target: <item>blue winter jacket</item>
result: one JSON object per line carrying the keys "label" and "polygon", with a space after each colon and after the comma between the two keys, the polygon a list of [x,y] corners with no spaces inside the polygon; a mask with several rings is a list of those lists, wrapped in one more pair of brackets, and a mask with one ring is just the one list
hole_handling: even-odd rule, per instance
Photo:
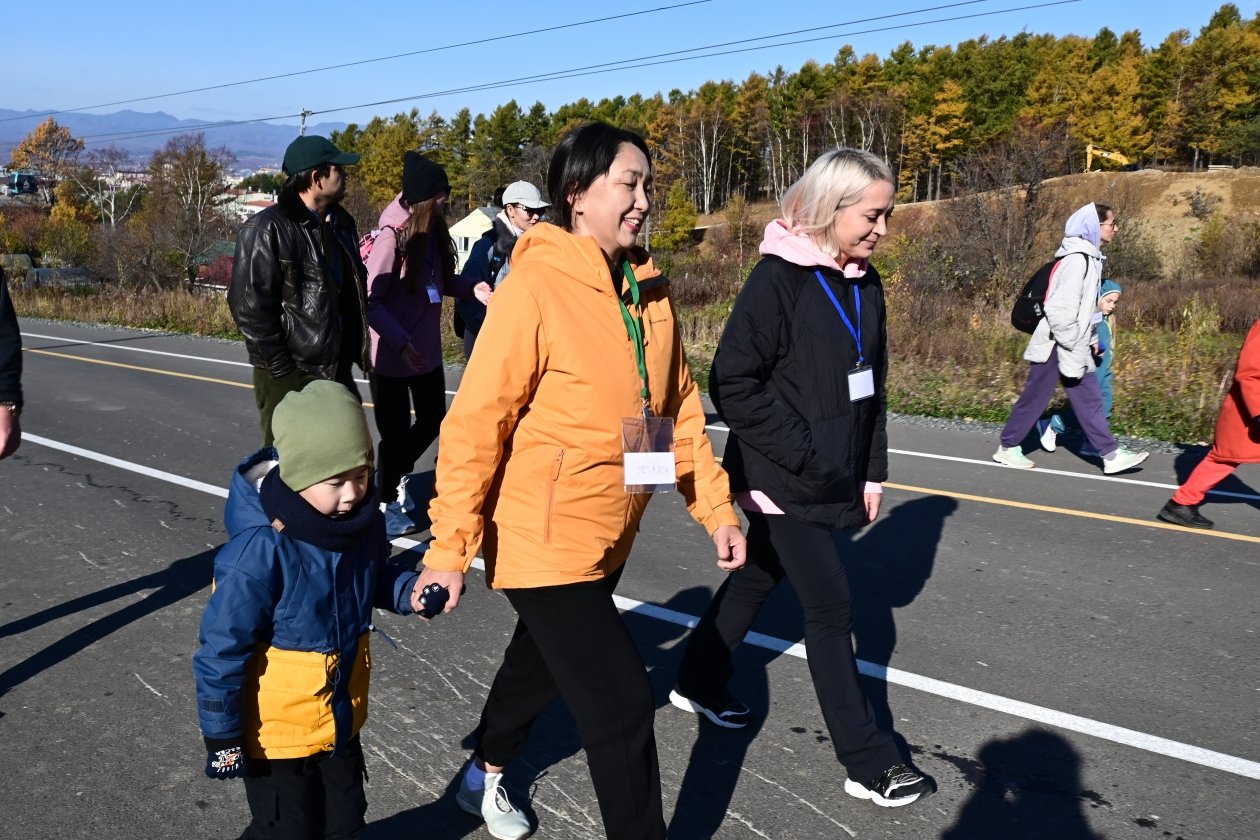
{"label": "blue winter jacket", "polygon": [[409,615],[411,592],[418,573],[386,564],[390,553],[383,516],[376,511],[362,538],[346,552],[329,551],[275,529],[264,511],[258,487],[266,474],[277,464],[276,450],[266,447],[243,460],[234,474],[224,515],[230,539],[215,558],[214,589],[202,618],[199,648],[193,658],[201,733],[208,739],[243,739],[249,756],[275,758],[297,758],[342,748],[357,734],[366,717],[370,659],[368,639],[375,606]]}

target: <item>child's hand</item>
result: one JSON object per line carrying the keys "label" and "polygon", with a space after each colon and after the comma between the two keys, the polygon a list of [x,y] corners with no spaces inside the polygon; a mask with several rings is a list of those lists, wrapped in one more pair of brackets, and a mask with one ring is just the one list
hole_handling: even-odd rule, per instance
{"label": "child's hand", "polygon": [[426,567],[422,571],[413,588],[411,598],[411,604],[413,609],[417,614],[421,614],[424,606],[420,601],[424,588],[435,582],[447,589],[449,597],[442,612],[448,613],[455,609],[464,591],[464,573],[456,571],[444,571],[431,569]]}
{"label": "child's hand", "polygon": [[245,767],[246,761],[242,744],[238,742],[224,741],[218,741],[211,739],[207,739],[207,757],[205,772],[209,778],[223,780],[243,777],[245,773]]}

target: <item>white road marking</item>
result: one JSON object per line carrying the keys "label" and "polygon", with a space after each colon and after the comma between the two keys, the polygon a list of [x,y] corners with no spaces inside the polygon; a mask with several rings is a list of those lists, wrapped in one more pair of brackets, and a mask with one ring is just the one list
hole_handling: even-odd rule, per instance
{"label": "white road marking", "polygon": [[[948,699],[1098,738],[1252,779],[1260,780],[1260,763],[1102,722],[861,660],[857,660],[859,669],[865,675]],[[24,432],[23,440],[223,498],[228,495],[225,489]],[[698,617],[614,594],[616,606],[624,611],[690,628],[697,624]],[[749,633],[744,641],[750,644],[801,659],[807,659],[804,645],[758,633]],[[423,551],[423,544],[405,537],[392,541],[400,548]],[[472,566],[484,572],[484,564],[479,557]]]}
{"label": "white road marking", "polygon": [[[146,353],[203,362],[246,367],[252,367],[249,363],[133,347],[106,342],[97,342],[72,339],[27,332],[21,332],[23,336],[48,340],[53,340],[72,345],[85,345],[130,352]],[[1121,483],[1164,489],[1176,490],[1179,485],[1072,471],[1038,468],[1032,474],[1039,475],[1053,475],[1081,479]],[[975,459],[890,448],[889,453],[956,462],[996,468],[1002,466],[989,460]],[[1208,490],[1209,495],[1250,500],[1260,500],[1260,494],[1241,493],[1216,490]],[[708,424],[705,429],[712,432],[728,433],[730,429],[720,424]],[[368,384],[366,379],[355,379],[358,384]],[[447,390],[446,396],[454,396],[457,391]]]}
{"label": "white road marking", "polygon": [[[22,336],[47,340],[57,341],[66,346],[89,346],[126,352],[141,353],[207,363],[249,368],[254,367],[248,361],[244,362],[143,348],[109,342],[100,342],[72,339],[27,332],[21,332]],[[358,383],[367,385],[369,380],[363,379],[354,379]]]}

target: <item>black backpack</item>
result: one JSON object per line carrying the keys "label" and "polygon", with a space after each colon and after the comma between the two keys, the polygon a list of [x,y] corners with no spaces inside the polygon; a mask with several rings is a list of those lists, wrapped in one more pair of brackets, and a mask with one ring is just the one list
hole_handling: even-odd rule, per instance
{"label": "black backpack", "polygon": [[1048,295],[1053,275],[1061,260],[1052,260],[1041,267],[1035,272],[1019,292],[1012,307],[1010,319],[1013,326],[1022,332],[1030,334],[1034,333],[1039,323],[1045,316],[1044,303]]}

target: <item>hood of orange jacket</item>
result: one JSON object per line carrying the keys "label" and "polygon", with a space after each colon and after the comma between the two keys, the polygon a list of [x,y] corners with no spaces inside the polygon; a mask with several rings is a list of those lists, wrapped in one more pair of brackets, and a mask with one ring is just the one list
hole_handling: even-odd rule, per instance
{"label": "hood of orange jacket", "polygon": [[[621,313],[608,265],[596,242],[543,222],[520,236],[513,253],[511,272],[494,293],[477,346],[441,430],[436,496],[430,510],[434,539],[424,561],[428,568],[466,571],[479,551],[484,553],[488,581],[494,588],[527,588],[604,578],[624,562],[650,495],[625,493],[622,453],[622,420],[642,416],[641,382],[634,347]],[[725,473],[718,466],[704,432],[705,414],[685,359],[665,280],[645,252],[637,248],[628,256],[641,291],[639,305],[627,304],[642,320],[651,415],[673,419],[678,486],[693,517],[711,533],[719,526],[737,524]]]}

